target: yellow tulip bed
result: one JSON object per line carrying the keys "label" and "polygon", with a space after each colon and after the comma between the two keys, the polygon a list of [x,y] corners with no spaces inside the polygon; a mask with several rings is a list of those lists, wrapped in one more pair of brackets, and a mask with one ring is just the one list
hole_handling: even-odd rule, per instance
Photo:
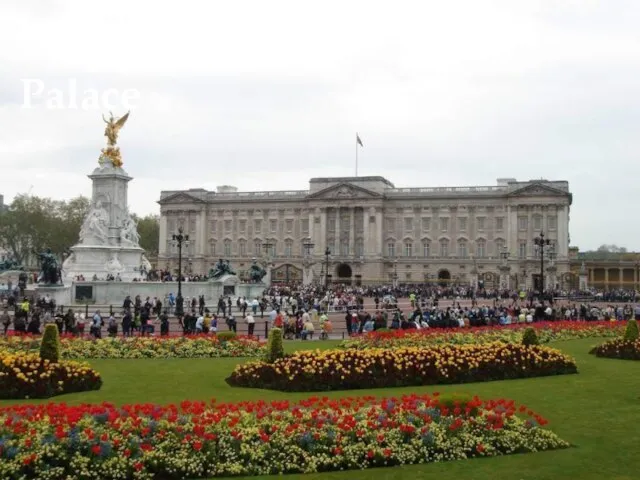
{"label": "yellow tulip bed", "polygon": [[226,382],[232,386],[262,388],[284,391],[316,391],[465,383],[577,373],[577,366],[573,359],[558,350],[543,346],[529,346],[496,342],[477,345],[436,345],[425,347],[411,347],[388,349],[300,351],[271,363],[260,361],[238,365]]}
{"label": "yellow tulip bed", "polygon": [[640,360],[640,339],[632,340],[626,340],[622,338],[610,340],[592,349],[590,353],[599,357],[630,360]]}
{"label": "yellow tulip bed", "polygon": [[[265,343],[252,338],[239,337],[224,341],[214,336],[164,337],[124,337],[96,339],[92,339],[64,336],[60,339],[61,347],[60,353],[62,359],[92,359],[96,358],[107,359],[164,358],[205,358],[228,357],[254,357],[263,356],[265,352]],[[36,351],[40,349],[41,338],[28,335],[17,335],[0,338],[0,349],[15,352],[25,352]]]}
{"label": "yellow tulip bed", "polygon": [[14,353],[0,351],[0,399],[46,398],[66,393],[101,389],[102,381],[99,373],[91,369],[87,364],[73,361],[63,361],[56,363],[42,358],[37,354],[20,352]]}

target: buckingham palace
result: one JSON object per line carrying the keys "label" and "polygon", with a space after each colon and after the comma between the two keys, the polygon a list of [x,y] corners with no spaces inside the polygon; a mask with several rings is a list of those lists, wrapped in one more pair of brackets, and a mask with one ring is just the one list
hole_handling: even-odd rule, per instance
{"label": "buckingham palace", "polygon": [[[488,288],[538,288],[543,267],[545,288],[565,288],[576,282],[569,269],[569,212],[572,198],[567,181],[498,179],[493,186],[399,188],[382,176],[312,178],[306,190],[243,192],[232,186],[220,186],[214,191],[199,189],[161,192],[161,210],[158,267],[176,271],[179,253],[170,238],[181,227],[189,237],[189,245],[183,251],[183,272],[205,274],[219,258],[228,259],[241,278],[254,260],[270,268],[270,282],[336,282],[352,284],[432,283],[484,286]],[[535,241],[542,231],[547,242],[542,261]]]}

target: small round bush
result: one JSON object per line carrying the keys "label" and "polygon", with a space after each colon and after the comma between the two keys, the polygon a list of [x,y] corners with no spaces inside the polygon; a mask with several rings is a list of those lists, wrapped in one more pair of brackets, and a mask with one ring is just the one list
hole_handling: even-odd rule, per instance
{"label": "small round bush", "polygon": [[540,343],[537,335],[534,329],[530,327],[529,327],[524,330],[522,341],[522,345],[526,346],[539,345]]}
{"label": "small round bush", "polygon": [[639,338],[640,334],[637,321],[636,319],[630,319],[627,324],[624,335],[624,340],[626,341],[633,342]]}
{"label": "small round bush", "polygon": [[278,328],[273,328],[269,333],[267,349],[266,360],[267,362],[272,363],[279,359],[284,357],[283,338],[283,334],[282,329]]}
{"label": "small round bush", "polygon": [[59,334],[57,326],[54,324],[47,324],[45,328],[40,348],[40,358],[54,363],[58,363],[60,359],[60,354],[61,346]]}
{"label": "small round bush", "polygon": [[221,332],[217,333],[217,337],[219,341],[223,342],[235,339],[237,338],[237,333],[232,331],[223,331],[225,332]]}

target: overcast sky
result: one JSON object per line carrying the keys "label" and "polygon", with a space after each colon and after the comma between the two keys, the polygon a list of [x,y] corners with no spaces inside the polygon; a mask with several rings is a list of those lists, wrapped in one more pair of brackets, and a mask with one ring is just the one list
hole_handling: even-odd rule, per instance
{"label": "overcast sky", "polygon": [[[158,212],[159,191],[233,184],[241,190],[307,189],[310,177],[354,175],[356,130],[365,144],[360,151],[360,175],[383,175],[398,187],[492,185],[497,178],[568,180],[574,196],[570,223],[571,243],[586,251],[608,242],[640,251],[640,223],[636,219],[640,172],[640,2],[631,0],[459,1],[241,1],[89,1],[1,0],[0,7],[0,190],[8,203],[18,192],[64,199],[91,192],[89,175],[104,144],[102,116],[111,100],[116,116],[126,112],[126,90],[140,93],[119,139],[127,172],[134,177],[129,189],[130,210],[142,214]],[[103,94],[113,88],[112,98],[80,108],[87,89]],[[75,96],[68,92],[71,82],[78,84]]]}

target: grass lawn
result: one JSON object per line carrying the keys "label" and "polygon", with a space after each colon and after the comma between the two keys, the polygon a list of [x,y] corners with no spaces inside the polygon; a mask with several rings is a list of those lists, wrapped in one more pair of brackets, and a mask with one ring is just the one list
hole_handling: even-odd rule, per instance
{"label": "grass lawn", "polygon": [[[589,347],[599,342],[598,338],[560,342],[552,345],[576,357],[580,373],[576,375],[447,386],[436,386],[328,392],[329,397],[371,394],[381,396],[390,396],[413,392],[465,392],[487,398],[507,397],[526,405],[550,420],[550,428],[576,447],[567,450],[435,464],[307,475],[292,475],[287,477],[307,480],[326,479],[403,479],[407,477],[430,477],[445,480],[471,479],[476,480],[512,479],[519,480],[567,479],[630,480],[640,476],[640,362],[596,358],[588,353]],[[234,401],[259,399],[306,398],[311,393],[289,393],[261,390],[230,388],[224,381],[235,365],[245,359],[181,359],[141,360],[94,360],[90,362],[102,375],[105,384],[100,391],[66,395],[52,399],[69,403],[81,403],[107,401],[119,404],[149,402],[166,404],[186,400],[207,400]],[[307,348],[328,348],[338,342],[285,342],[287,350]],[[0,405],[19,402],[0,401]]]}

